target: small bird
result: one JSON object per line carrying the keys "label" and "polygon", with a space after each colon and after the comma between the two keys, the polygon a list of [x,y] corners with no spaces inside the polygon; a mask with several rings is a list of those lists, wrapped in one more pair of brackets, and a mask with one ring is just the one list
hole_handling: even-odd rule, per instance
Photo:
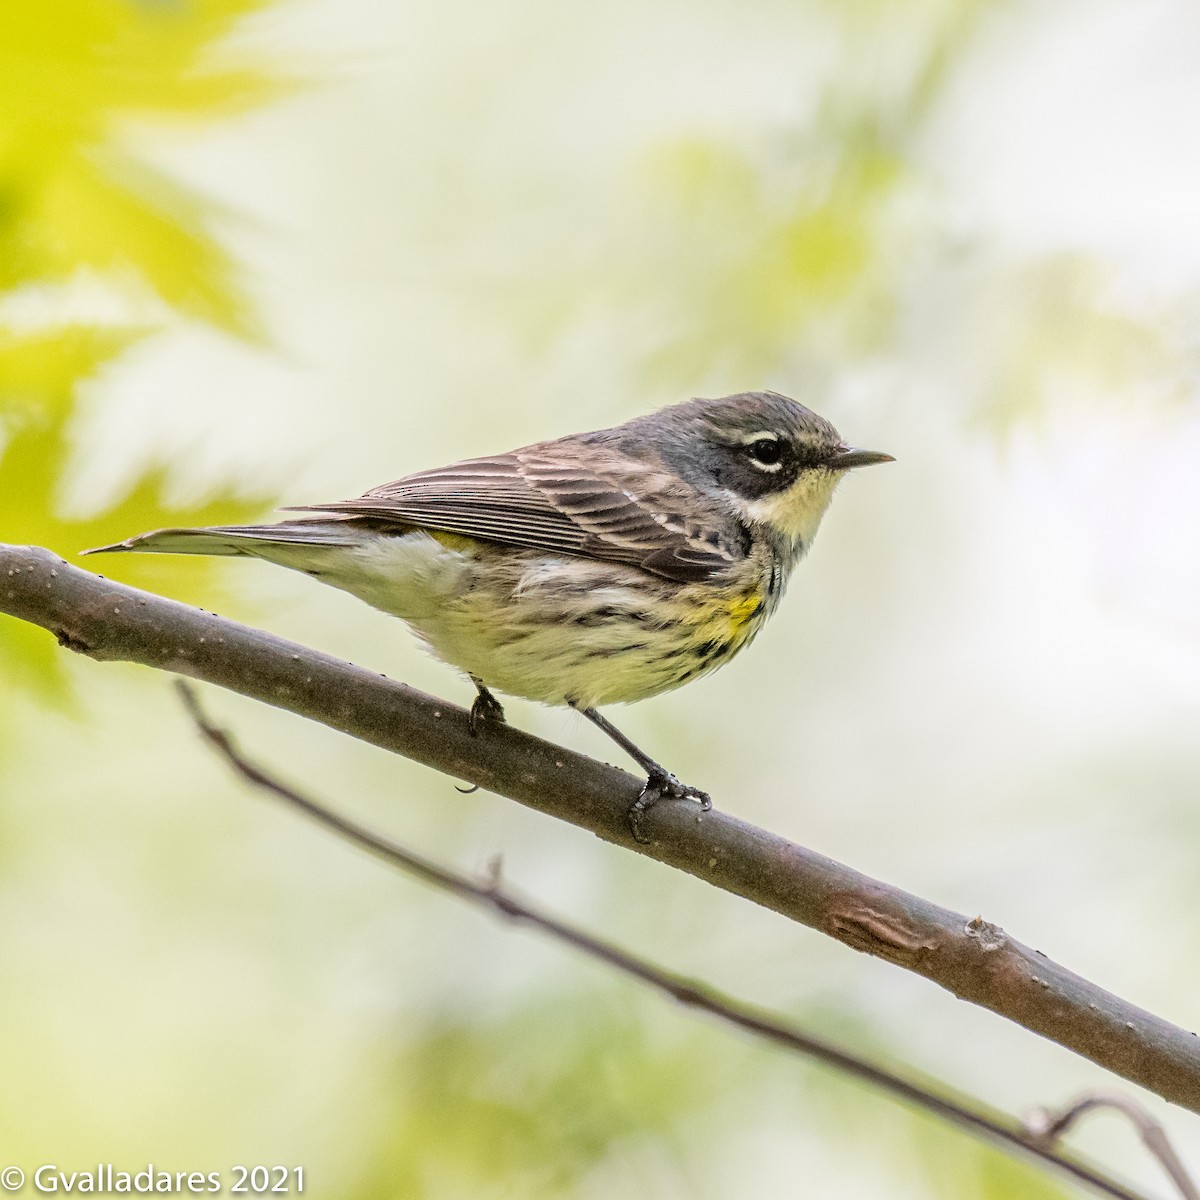
{"label": "small bird", "polygon": [[467,674],[478,691],[470,712],[472,733],[505,717],[492,691],[576,709],[610,736],[647,772],[647,783],[628,814],[632,833],[641,842],[643,813],[660,798],[689,798],[711,808],[708,793],[686,785],[636,746],[598,711],[601,706],[638,701],[680,686],[723,665],[749,644],[779,603],[793,568],[808,549],[838,482],[849,469],[894,460],[888,454],[849,447],[829,422],[783,394],[748,392],[715,399],[691,399],[605,430],[583,433],[413,474],[345,501],[283,510],[315,514],[268,525],[164,529],[86,553],[129,551],[253,557],[306,573],[404,621],[437,657]]}

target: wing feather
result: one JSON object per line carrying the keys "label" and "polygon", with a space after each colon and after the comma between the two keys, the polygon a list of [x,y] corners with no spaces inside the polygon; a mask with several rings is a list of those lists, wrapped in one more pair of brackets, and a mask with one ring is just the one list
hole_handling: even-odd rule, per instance
{"label": "wing feather", "polygon": [[696,511],[705,501],[691,488],[661,468],[589,445],[586,468],[564,440],[493,457],[474,459],[412,475],[376,488],[355,499],[301,509],[370,519],[379,522],[454,533],[519,548],[569,554],[630,565],[681,583],[710,579],[746,554],[740,528],[714,537],[730,520],[717,512]]}

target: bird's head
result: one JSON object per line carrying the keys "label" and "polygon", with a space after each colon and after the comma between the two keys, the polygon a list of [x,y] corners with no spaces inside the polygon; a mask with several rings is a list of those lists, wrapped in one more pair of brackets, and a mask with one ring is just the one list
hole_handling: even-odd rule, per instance
{"label": "bird's head", "polygon": [[838,482],[849,469],[894,460],[890,454],[849,447],[831,423],[797,402],[774,392],[750,392],[714,399],[695,399],[653,414],[662,422],[659,449],[670,464],[694,486],[719,493],[745,524],[756,527],[795,552],[803,552],[812,539]]}

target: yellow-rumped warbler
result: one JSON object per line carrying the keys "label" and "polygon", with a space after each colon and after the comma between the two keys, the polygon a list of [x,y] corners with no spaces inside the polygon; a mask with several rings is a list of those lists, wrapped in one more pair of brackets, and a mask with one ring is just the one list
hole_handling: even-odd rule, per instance
{"label": "yellow-rumped warbler", "polygon": [[629,817],[639,840],[641,814],[660,796],[693,798],[709,808],[708,794],[682,784],[599,714],[598,706],[641,700],[685,683],[727,662],[750,641],[776,608],[794,564],[807,551],[839,479],[850,468],[892,460],[887,454],[848,447],[830,423],[796,402],[768,391],[680,403],[620,425],[414,474],[347,501],[290,510],[323,514],[270,525],[160,530],[101,550],[252,556],[307,573],[405,621],[440,659],[468,674],[477,688],[471,728],[504,715],[490,690],[577,709],[617,741],[648,773],[647,784]]}

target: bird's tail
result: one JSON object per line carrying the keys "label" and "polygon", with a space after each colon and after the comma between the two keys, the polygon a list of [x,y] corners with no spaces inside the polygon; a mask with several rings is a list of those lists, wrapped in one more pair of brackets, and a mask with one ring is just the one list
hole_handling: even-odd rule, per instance
{"label": "bird's tail", "polygon": [[87,550],[84,554],[119,552],[140,552],[229,556],[247,556],[278,560],[289,557],[287,547],[303,548],[307,547],[324,548],[353,547],[361,542],[361,534],[348,520],[326,519],[288,521],[273,525],[194,528],[170,528],[141,534],[118,543]]}

